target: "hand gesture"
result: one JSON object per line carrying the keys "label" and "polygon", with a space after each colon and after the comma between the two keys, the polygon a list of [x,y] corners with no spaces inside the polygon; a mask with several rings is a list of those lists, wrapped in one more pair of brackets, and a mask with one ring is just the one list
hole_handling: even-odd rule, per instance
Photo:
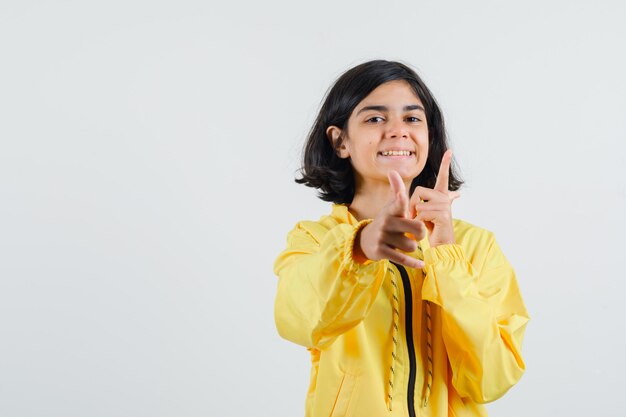
{"label": "hand gesture", "polygon": [[414,268],[423,268],[425,263],[402,252],[413,252],[417,247],[417,240],[423,239],[426,233],[426,229],[422,221],[409,218],[409,198],[402,177],[395,171],[390,171],[388,176],[393,194],[393,198],[378,214],[371,223],[363,228],[355,243],[355,256],[360,257],[361,253],[365,258],[372,260],[388,259],[393,262]]}
{"label": "hand gesture", "polygon": [[415,188],[410,200],[410,218],[424,222],[425,226],[428,230],[430,247],[433,247],[444,244],[455,243],[454,233],[452,220],[451,207],[452,201],[461,195],[457,192],[451,192],[448,190],[449,182],[449,172],[452,155],[452,151],[448,150],[444,153],[434,189],[419,186]]}

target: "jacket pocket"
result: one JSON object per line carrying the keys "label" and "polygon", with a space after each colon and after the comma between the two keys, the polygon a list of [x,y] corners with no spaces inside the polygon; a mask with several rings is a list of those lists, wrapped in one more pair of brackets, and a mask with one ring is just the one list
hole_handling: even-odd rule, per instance
{"label": "jacket pocket", "polygon": [[347,417],[349,409],[354,407],[350,407],[351,400],[352,400],[356,383],[356,377],[350,374],[344,373],[337,393],[333,407],[330,414],[331,417]]}

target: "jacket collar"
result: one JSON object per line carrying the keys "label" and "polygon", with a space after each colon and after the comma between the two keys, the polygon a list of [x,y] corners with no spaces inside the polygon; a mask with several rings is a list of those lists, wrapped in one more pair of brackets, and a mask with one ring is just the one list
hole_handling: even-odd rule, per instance
{"label": "jacket collar", "polygon": [[356,225],[359,221],[350,213],[348,204],[333,204],[331,216],[341,223],[346,223],[352,225]]}

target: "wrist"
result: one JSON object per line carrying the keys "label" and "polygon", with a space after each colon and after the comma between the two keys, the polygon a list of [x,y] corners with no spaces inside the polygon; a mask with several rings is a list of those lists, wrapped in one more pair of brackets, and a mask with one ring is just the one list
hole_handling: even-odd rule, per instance
{"label": "wrist", "polygon": [[451,241],[430,242],[430,247],[437,247],[443,245],[452,244],[456,244],[455,240],[451,240]]}
{"label": "wrist", "polygon": [[434,234],[429,235],[429,241],[430,247],[435,247],[448,244],[455,244],[456,241],[453,230],[435,230]]}

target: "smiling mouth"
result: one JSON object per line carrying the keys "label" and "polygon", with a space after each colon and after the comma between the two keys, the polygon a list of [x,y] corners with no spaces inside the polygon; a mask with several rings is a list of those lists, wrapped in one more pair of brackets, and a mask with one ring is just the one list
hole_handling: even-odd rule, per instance
{"label": "smiling mouth", "polygon": [[406,150],[397,150],[392,151],[383,151],[378,153],[379,155],[386,156],[412,156],[416,153],[415,152]]}

